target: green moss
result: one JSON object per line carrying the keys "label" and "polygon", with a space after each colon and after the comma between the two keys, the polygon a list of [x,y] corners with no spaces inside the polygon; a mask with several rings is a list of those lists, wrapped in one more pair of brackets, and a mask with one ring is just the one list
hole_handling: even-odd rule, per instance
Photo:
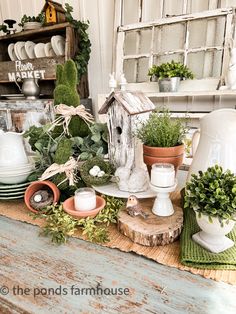
{"label": "green moss", "polygon": [[[56,69],[57,79],[57,83],[56,87],[54,91],[54,105],[64,104],[70,106],[77,107],[80,103],[80,98],[77,92],[77,70],[75,64],[73,60],[66,61],[64,66],[62,65],[57,65],[57,71]],[[73,137],[77,136],[84,137],[91,133],[90,132],[89,128],[85,122],[79,116],[74,116],[71,120],[69,127],[69,132]],[[58,136],[62,133],[63,129],[59,127],[55,129],[53,133],[53,137]]]}
{"label": "green moss", "polygon": [[64,68],[64,76],[65,82],[70,88],[75,90],[76,94],[77,92],[76,88],[77,82],[77,71],[76,66],[73,60],[69,60],[65,63]]}
{"label": "green moss", "polygon": [[55,153],[54,162],[59,164],[63,164],[66,163],[73,154],[72,145],[72,141],[69,139],[62,139],[59,143],[57,149]]}
{"label": "green moss", "polygon": [[70,86],[60,84],[60,85],[57,86],[54,91],[54,105],[65,104],[69,106],[77,107],[80,103],[80,98],[78,94],[70,88],[68,87]]}
{"label": "green moss", "polygon": [[63,65],[59,64],[58,64],[56,68],[56,77],[57,79],[56,84],[57,86],[61,84],[63,84],[64,79],[63,76],[63,72],[64,68]]}

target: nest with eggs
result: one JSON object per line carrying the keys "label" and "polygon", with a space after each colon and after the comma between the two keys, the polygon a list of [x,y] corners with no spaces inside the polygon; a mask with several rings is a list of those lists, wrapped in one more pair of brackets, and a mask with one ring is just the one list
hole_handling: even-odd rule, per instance
{"label": "nest with eggs", "polygon": [[114,167],[107,161],[100,157],[95,157],[91,159],[84,162],[80,169],[80,173],[81,177],[86,184],[90,186],[93,185],[103,185],[109,182],[114,172]]}

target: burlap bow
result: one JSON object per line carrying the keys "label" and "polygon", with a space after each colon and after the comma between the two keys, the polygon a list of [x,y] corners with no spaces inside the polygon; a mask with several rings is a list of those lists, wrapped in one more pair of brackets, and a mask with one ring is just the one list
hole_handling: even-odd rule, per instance
{"label": "burlap bow", "polygon": [[59,114],[60,116],[55,119],[52,124],[52,125],[49,130],[50,130],[57,126],[63,126],[64,132],[68,135],[70,135],[69,130],[69,124],[71,120],[72,116],[76,115],[83,119],[87,124],[93,122],[94,120],[93,115],[86,111],[85,106],[81,105],[80,105],[76,107],[70,106],[68,106],[64,104],[60,104],[56,106],[55,107],[55,114]]}
{"label": "burlap bow", "polygon": [[58,186],[65,182],[67,180],[69,180],[69,185],[71,186],[75,185],[75,172],[78,166],[78,162],[72,157],[70,157],[68,161],[64,164],[60,164],[54,163],[52,165],[48,167],[39,179],[40,180],[46,180],[52,177],[57,174],[61,173],[65,173],[66,177],[66,179],[59,183]]}

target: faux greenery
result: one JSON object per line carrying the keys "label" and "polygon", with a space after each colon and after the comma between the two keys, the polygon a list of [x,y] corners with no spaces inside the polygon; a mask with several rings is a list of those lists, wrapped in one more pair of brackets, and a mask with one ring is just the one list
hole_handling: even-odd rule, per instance
{"label": "faux greenery", "polygon": [[3,33],[8,33],[8,29],[6,24],[0,24],[0,31],[5,32]]}
{"label": "faux greenery", "polygon": [[108,133],[107,124],[103,123],[95,123],[90,126],[90,131],[91,133],[87,136],[83,138],[84,137],[74,137],[73,140],[74,145],[73,146],[74,150],[74,154],[80,156],[80,161],[82,161],[90,159],[95,156],[99,156],[102,157],[108,153]]}
{"label": "faux greenery", "polygon": [[[90,159],[95,156],[103,157],[108,152],[107,136],[108,132],[106,124],[98,123],[94,123],[91,127],[91,131],[89,135],[85,137],[71,137],[69,138],[65,135],[57,137],[53,136],[52,131],[48,131],[51,125],[50,123],[42,127],[37,127],[33,126],[29,128],[29,130],[25,132],[24,137],[28,138],[29,143],[36,156],[36,169],[34,173],[30,175],[29,180],[33,181],[38,179],[47,168],[54,162],[61,164],[65,163],[69,158],[71,156],[82,161]],[[51,179],[56,185],[65,179],[65,174],[58,174]],[[68,182],[65,182],[59,186],[60,190],[67,190],[67,195],[73,194],[73,190],[69,189]],[[82,180],[78,177],[77,187],[83,185]]]}
{"label": "faux greenery", "polygon": [[206,172],[199,171],[197,175],[196,174],[192,174],[190,182],[187,183],[185,191],[185,208],[191,208],[195,210],[199,215],[204,214],[209,216],[209,221],[212,222],[212,217],[218,217],[223,227],[223,221],[229,222],[230,219],[236,220],[236,176],[228,170],[224,172],[221,166],[216,165],[208,168]]}
{"label": "faux greenery", "polygon": [[23,27],[25,23],[30,22],[38,22],[42,24],[43,25],[45,21],[45,13],[42,12],[40,13],[36,16],[27,16],[25,13],[21,19],[21,21],[18,25],[22,27]]}
{"label": "faux greenery", "polygon": [[151,113],[149,119],[145,121],[140,122],[140,126],[137,130],[136,135],[145,145],[153,147],[173,147],[182,144],[184,136],[187,130],[186,123],[187,122],[180,119],[173,119],[170,112],[166,109],[163,109],[163,111],[155,111]]}
{"label": "faux greenery", "polygon": [[79,41],[78,53],[76,54],[74,58],[75,64],[77,68],[78,74],[78,80],[80,80],[82,75],[86,73],[87,73],[87,68],[88,62],[90,58],[91,48],[91,43],[88,35],[87,30],[89,26],[89,22],[87,20],[87,24],[86,22],[78,21],[74,19],[71,13],[73,12],[73,7],[67,3],[65,4],[66,16],[66,20],[74,26],[78,33]]}
{"label": "faux greenery", "polygon": [[51,237],[52,242],[59,244],[65,243],[69,237],[73,235],[77,229],[77,228],[81,228],[83,232],[82,233],[86,236],[89,241],[103,243],[109,241],[109,236],[107,228],[111,223],[116,223],[117,219],[117,215],[120,208],[124,205],[123,200],[112,197],[107,196],[103,196],[106,201],[106,205],[96,217],[92,218],[89,217],[77,220],[72,217],[65,212],[62,205],[53,205],[49,206],[45,209],[43,209],[36,214],[31,214],[35,218],[41,218],[45,219],[46,223],[41,232],[42,235]]}
{"label": "faux greenery", "polygon": [[175,77],[179,77],[182,79],[184,78],[189,79],[193,79],[193,74],[189,68],[185,65],[179,62],[175,62],[173,59],[171,62],[163,63],[160,65],[154,65],[149,69],[148,74],[148,75],[152,77],[154,76],[158,78],[159,79]]}
{"label": "faux greenery", "polygon": [[[104,159],[98,156],[88,160],[84,163],[83,164],[80,169],[80,173],[81,177],[86,184],[89,185],[103,185],[109,182],[110,179],[112,174],[113,174],[114,170],[112,166],[108,161],[104,161]],[[105,172],[105,174],[101,177],[95,177],[89,174],[89,172],[94,166],[98,166],[101,170]]]}
{"label": "faux greenery", "polygon": [[[56,74],[56,87],[54,91],[54,105],[64,104],[70,106],[77,107],[80,103],[80,98],[77,91],[77,72],[74,60],[67,60],[64,65],[61,64],[57,65]],[[72,116],[69,126],[69,131],[72,136],[79,136],[83,137],[88,135],[90,132],[88,125],[81,118],[77,116]],[[62,132],[62,127],[57,127],[54,131],[55,135],[59,136]]]}

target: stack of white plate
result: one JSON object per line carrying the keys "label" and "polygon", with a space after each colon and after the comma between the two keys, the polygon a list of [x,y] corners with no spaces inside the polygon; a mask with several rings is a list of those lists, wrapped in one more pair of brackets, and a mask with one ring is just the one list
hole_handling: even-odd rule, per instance
{"label": "stack of white plate", "polygon": [[46,43],[35,43],[31,41],[19,41],[15,43],[10,43],[8,46],[8,54],[10,58],[12,61],[39,58],[48,57],[61,56],[65,55],[65,39],[63,36],[59,35],[54,35],[56,36],[52,36],[50,42]]}
{"label": "stack of white plate", "polygon": [[26,183],[16,184],[7,184],[9,185],[4,184],[0,184],[0,200],[7,200],[24,198],[25,191],[31,182],[24,182]]}
{"label": "stack of white plate", "polygon": [[28,176],[32,173],[34,167],[32,163],[30,162],[25,164],[14,166],[0,166],[0,183],[7,184],[18,184],[26,181]]}

